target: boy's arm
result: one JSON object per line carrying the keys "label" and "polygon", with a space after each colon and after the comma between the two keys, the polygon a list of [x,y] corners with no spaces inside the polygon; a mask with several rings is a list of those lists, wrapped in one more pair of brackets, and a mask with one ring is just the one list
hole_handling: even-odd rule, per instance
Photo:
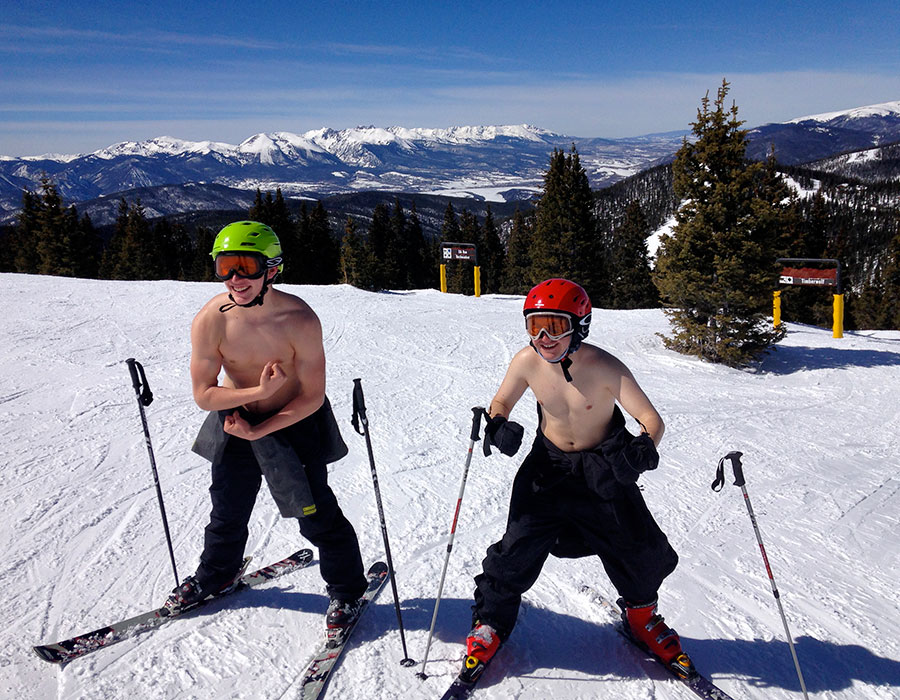
{"label": "boy's arm", "polygon": [[275,363],[267,363],[261,375],[259,386],[239,389],[220,386],[218,382],[218,376],[222,366],[222,358],[218,350],[218,336],[209,315],[201,311],[194,319],[191,329],[191,353],[190,370],[193,398],[200,409],[211,411],[231,409],[246,403],[267,398],[283,383],[284,371]]}
{"label": "boy's arm", "polygon": [[512,359],[505,376],[496,394],[490,403],[489,414],[492,418],[498,416],[508,418],[513,408],[529,386],[524,368],[525,360],[521,351]]}
{"label": "boy's arm", "polygon": [[615,397],[626,411],[641,424],[644,432],[648,433],[654,443],[658,447],[662,439],[665,429],[665,425],[661,417],[641,388],[628,368],[616,359],[617,367],[615,373],[616,380],[611,385],[611,390]]}

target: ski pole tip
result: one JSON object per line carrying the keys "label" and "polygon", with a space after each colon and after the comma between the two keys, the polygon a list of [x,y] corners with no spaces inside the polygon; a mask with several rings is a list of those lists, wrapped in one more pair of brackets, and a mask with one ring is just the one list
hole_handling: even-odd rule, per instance
{"label": "ski pole tip", "polygon": [[408,657],[407,657],[400,661],[400,665],[406,667],[410,667],[414,666],[416,662],[412,659]]}

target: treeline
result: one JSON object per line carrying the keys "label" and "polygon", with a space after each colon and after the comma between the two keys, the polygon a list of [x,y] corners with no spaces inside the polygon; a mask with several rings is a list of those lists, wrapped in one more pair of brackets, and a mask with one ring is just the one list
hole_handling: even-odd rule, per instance
{"label": "treeline", "polygon": [[[535,208],[517,212],[509,221],[496,222],[489,206],[482,217],[448,202],[438,237],[426,237],[414,205],[407,210],[397,197],[391,205],[376,203],[371,217],[347,218],[342,232],[335,233],[322,203],[303,203],[293,212],[278,188],[275,193],[259,191],[245,217],[268,224],[278,233],[286,257],[282,282],[293,284],[347,283],[366,290],[427,288],[438,286],[440,263],[447,262],[448,292],[474,294],[474,276],[471,262],[442,260],[442,242],[476,244],[482,292],[522,294],[540,280],[556,275],[580,280],[598,305],[620,308],[652,307],[657,303],[644,241],[652,230],[638,202],[632,202],[625,216],[607,220],[598,217],[587,177],[574,147],[570,153],[554,151],[545,178],[544,193]],[[23,208],[15,225],[5,233],[0,267],[2,271],[114,279],[166,279],[208,281],[213,280],[210,252],[216,231],[202,225],[192,230],[163,218],[150,221],[141,203],[121,200],[117,220],[106,242],[97,232],[87,216],[79,217],[74,205],[65,208],[54,183],[45,177],[39,193],[23,192]],[[606,223],[616,228],[600,230]]]}

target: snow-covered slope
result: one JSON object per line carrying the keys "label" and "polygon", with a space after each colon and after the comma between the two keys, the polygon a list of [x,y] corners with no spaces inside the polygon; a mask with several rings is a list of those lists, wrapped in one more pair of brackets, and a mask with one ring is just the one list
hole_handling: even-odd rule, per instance
{"label": "snow-covered slope", "polygon": [[[209,465],[188,450],[203,417],[191,399],[188,371],[190,319],[220,285],[203,283],[91,281],[4,274],[0,276],[5,320],[0,329],[0,450],[2,507],[0,597],[0,695],[21,698],[293,698],[292,683],[321,637],[326,597],[316,565],[59,669],[31,655],[30,646],[94,628],[160,603],[173,584],[139,413],[124,359],[134,356],[144,364],[156,400],[146,409],[180,575],[194,571],[208,511]],[[900,610],[898,604],[900,481],[898,475],[900,332],[852,333],[834,340],[829,331],[794,325],[782,346],[753,373],[713,366],[666,351],[656,333],[668,331],[662,311],[596,311],[591,338],[627,362],[668,423],[660,468],[642,479],[645,498],[682,559],[661,591],[661,609],[699,665],[736,699],[792,700],[801,696],[775,604],[739,488],[710,491],[717,460],[730,450],[742,450],[748,486],[812,697],[821,700],[886,700],[900,697]],[[429,291],[376,294],[335,286],[285,288],[306,298],[321,316],[328,359],[328,390],[351,454],[331,469],[330,479],[370,561],[384,556],[365,444],[350,426],[352,380],[362,376],[410,654],[421,662],[468,444],[472,406],[489,402],[513,353],[523,346],[519,296],[464,297]],[[653,670],[649,674],[605,620],[577,591],[586,582],[612,593],[597,559],[551,560],[524,602],[518,627],[487,673],[476,699],[677,699],[691,696]],[[389,589],[367,615],[328,690],[328,698],[436,698],[448,684],[462,656],[473,583],[487,546],[502,535],[511,483],[520,458],[484,457],[477,448],[471,466],[425,682],[400,665],[401,647]],[[263,488],[252,520],[248,550],[260,563],[279,558],[305,543]],[[534,432],[534,401],[527,393],[512,416]]]}

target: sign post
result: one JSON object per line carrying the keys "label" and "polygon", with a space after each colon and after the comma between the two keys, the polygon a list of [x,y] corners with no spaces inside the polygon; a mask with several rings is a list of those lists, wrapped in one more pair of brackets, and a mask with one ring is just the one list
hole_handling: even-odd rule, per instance
{"label": "sign post", "polygon": [[442,262],[440,266],[440,277],[441,293],[447,293],[446,262],[454,260],[472,261],[474,264],[474,295],[480,298],[480,268],[478,263],[477,248],[475,244],[467,243],[460,243],[446,242],[442,244]]}
{"label": "sign post", "polygon": [[[833,338],[843,338],[844,297],[842,287],[840,262],[835,259],[819,259],[779,258],[776,262],[786,265],[782,270],[779,283],[796,286],[811,286],[834,287],[833,296]],[[781,323],[781,291],[777,289],[774,293],[773,308],[773,323],[777,328]],[[810,267],[809,264],[828,265],[828,267]]]}

